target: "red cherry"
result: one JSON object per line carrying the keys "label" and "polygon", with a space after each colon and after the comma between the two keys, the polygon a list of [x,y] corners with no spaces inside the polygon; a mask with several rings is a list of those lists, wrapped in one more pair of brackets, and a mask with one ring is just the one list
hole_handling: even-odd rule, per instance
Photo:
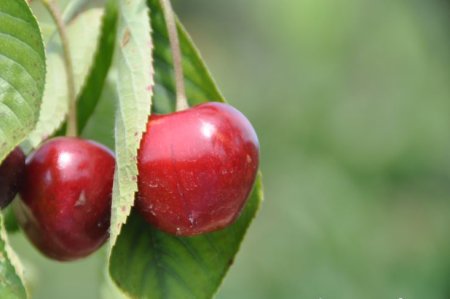
{"label": "red cherry", "polygon": [[138,155],[139,177],[138,181],[139,191],[136,203],[137,208],[147,221],[163,231],[181,236],[191,236],[218,230],[228,226],[238,217],[245,204],[254,183],[259,163],[259,143],[253,127],[243,114],[229,105],[218,103],[206,103],[187,110],[166,115],[152,115],[147,125],[147,130],[143,137]]}
{"label": "red cherry", "polygon": [[115,161],[113,153],[105,147],[95,142],[76,138],[63,137],[49,140],[27,159],[24,181],[20,193],[22,199],[15,208],[16,213],[19,223],[32,243],[45,255],[56,260],[65,261],[73,260],[87,256],[96,250],[107,240],[110,220],[112,189]]}
{"label": "red cherry", "polygon": [[22,150],[18,147],[12,151],[0,165],[0,208],[6,207],[14,198],[19,190],[19,185],[21,181],[23,174],[25,166],[25,156]]}

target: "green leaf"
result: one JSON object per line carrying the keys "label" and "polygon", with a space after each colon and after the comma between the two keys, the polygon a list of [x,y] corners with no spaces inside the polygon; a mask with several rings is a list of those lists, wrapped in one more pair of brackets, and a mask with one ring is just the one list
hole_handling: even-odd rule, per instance
{"label": "green leaf", "polygon": [[[174,110],[175,104],[175,86],[170,47],[167,30],[163,13],[159,0],[147,0],[151,10],[151,19],[153,32],[154,46],[154,63],[156,71],[155,74],[155,96],[154,103],[156,112],[167,113]],[[191,106],[205,102],[212,101],[224,102],[225,100],[221,94],[210,73],[190,37],[182,25],[178,21],[178,30],[183,60],[183,66],[187,96]],[[167,101],[171,101],[171,105],[167,105]]]}
{"label": "green leaf", "polygon": [[45,57],[43,44],[38,25],[28,6],[24,0],[0,0],[0,7],[0,163],[9,152],[26,137],[29,131],[35,126],[39,113],[45,79]]}
{"label": "green leaf", "polygon": [[146,128],[147,121],[151,110],[151,101],[153,86],[152,53],[152,44],[149,13],[145,0],[119,0],[119,17],[116,55],[118,104],[116,116],[115,136],[116,160],[116,168],[113,191],[110,237],[110,250],[114,245],[117,237],[130,212],[137,189],[137,153],[142,135]]}
{"label": "green leaf", "polygon": [[27,298],[26,290],[20,278],[15,269],[21,269],[18,263],[18,259],[8,244],[7,235],[6,237],[5,228],[3,222],[3,217],[0,213],[0,298],[4,299],[8,299]]}
{"label": "green leaf", "polygon": [[[131,298],[147,299],[179,298],[207,299],[212,297],[217,290],[233,261],[246,232],[257,211],[262,199],[261,177],[259,176],[251,196],[242,214],[236,222],[225,230],[191,238],[182,238],[166,234],[154,228],[148,224],[136,213],[132,213],[118,238],[110,260],[109,271],[113,280],[120,289]],[[156,84],[154,102],[159,106],[154,109],[158,112],[169,112],[173,110],[174,104],[166,104],[175,98],[175,90],[173,78],[172,62],[164,18],[158,0],[151,0],[147,2],[150,6],[155,50],[154,52],[155,78]],[[209,73],[185,30],[179,24],[179,32],[182,51],[187,94],[191,105],[208,101],[224,101]]]}
{"label": "green leaf", "polygon": [[117,27],[117,0],[108,0],[106,4],[104,17],[102,21],[102,26],[100,38],[93,65],[84,87],[78,99],[77,107],[78,117],[77,116],[79,132],[82,132],[88,121],[95,109],[102,94],[102,91],[105,84],[106,78],[112,62],[114,50]]}
{"label": "green leaf", "polygon": [[[44,88],[45,76],[45,56],[44,47],[39,27],[30,9],[24,0],[1,0],[0,5],[0,163],[17,144],[21,142],[33,128],[37,122]],[[26,292],[21,277],[22,273],[19,261],[8,244],[6,233],[3,222],[3,217],[0,212],[0,298],[26,298]]]}
{"label": "green leaf", "polygon": [[[65,66],[63,59],[63,51],[59,36],[55,34],[47,47],[47,78],[42,106],[37,126],[30,135],[27,141],[23,145],[26,150],[34,148],[54,133],[61,125],[67,115],[68,107],[68,90]],[[71,55],[74,72],[75,87],[77,94],[79,94],[89,72],[91,67],[97,45],[103,11],[100,9],[90,9],[81,14],[67,25],[67,34],[71,51]]]}
{"label": "green leaf", "polygon": [[212,297],[219,287],[224,276],[234,260],[235,255],[249,225],[256,213],[262,197],[261,180],[259,176],[245,209],[235,224],[224,230],[192,238],[181,238],[166,234],[154,228],[148,224],[138,215],[133,213],[119,237],[111,259],[110,271],[115,283],[133,298],[147,299],[179,298],[188,299],[207,299]]}

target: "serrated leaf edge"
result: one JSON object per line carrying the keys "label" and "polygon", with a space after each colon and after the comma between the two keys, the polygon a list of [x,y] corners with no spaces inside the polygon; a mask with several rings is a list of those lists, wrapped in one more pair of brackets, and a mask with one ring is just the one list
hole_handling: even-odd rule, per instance
{"label": "serrated leaf edge", "polygon": [[[137,178],[133,185],[134,189],[132,202],[130,206],[125,208],[126,211],[121,211],[125,214],[123,223],[119,222],[114,224],[112,213],[111,219],[111,227],[116,224],[118,231],[114,236],[110,236],[107,257],[107,270],[109,267],[109,263],[112,251],[115,244],[123,226],[131,213],[131,210],[134,205],[134,195],[138,192]],[[151,80],[150,84],[151,86],[150,97],[150,106],[152,103],[151,99],[152,99],[154,95],[153,90],[155,82],[154,81],[154,73],[155,71],[153,65],[153,47],[152,30],[150,18],[150,7],[145,3],[145,7],[147,10],[149,29],[148,34],[152,42],[149,46],[151,55],[150,56],[150,66],[151,64],[150,75]],[[118,28],[117,30],[116,47],[121,47],[122,40],[120,40],[120,33]],[[118,171],[116,168],[116,172],[114,178],[114,190],[119,183],[120,185],[119,179],[115,177],[118,176]],[[114,196],[115,192],[113,190],[113,195],[112,212],[113,214],[115,208],[123,208],[118,206],[116,207],[115,204],[119,204],[114,202]],[[139,136],[142,136],[146,129],[146,122],[142,128],[142,132],[138,132]],[[133,158],[137,161],[137,155],[139,148],[139,143]],[[137,164],[136,167],[136,172],[134,177],[138,177]],[[151,111],[149,106],[149,113],[147,116],[147,120],[150,115]],[[116,56],[117,48],[114,55]],[[120,195],[116,197],[120,199]],[[133,174],[129,175],[131,174],[128,175],[133,176]],[[120,12],[119,17],[120,19]]]}

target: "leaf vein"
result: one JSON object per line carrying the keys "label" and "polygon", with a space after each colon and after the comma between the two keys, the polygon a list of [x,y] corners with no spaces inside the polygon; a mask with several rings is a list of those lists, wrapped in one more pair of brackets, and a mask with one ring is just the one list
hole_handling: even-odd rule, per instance
{"label": "leaf vein", "polygon": [[30,50],[31,50],[31,52],[41,59],[43,59],[42,58],[41,54],[28,43],[25,41],[16,37],[16,36],[9,34],[10,33],[0,31],[0,35],[2,35],[6,37],[7,39],[11,39],[16,41],[20,43]]}
{"label": "leaf vein", "polygon": [[[14,86],[11,82],[6,79],[0,74],[0,79],[12,88],[16,93],[19,97],[23,99],[23,103],[26,103],[25,107],[32,113],[32,109],[33,110],[30,103],[28,102],[26,97],[19,91],[17,87]],[[0,95],[0,102],[3,103],[5,102],[2,99],[5,97]]]}

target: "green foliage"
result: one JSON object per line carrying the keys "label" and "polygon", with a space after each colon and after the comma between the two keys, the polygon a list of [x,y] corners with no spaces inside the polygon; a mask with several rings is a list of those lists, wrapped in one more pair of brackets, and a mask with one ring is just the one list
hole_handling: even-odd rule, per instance
{"label": "green foliage", "polygon": [[5,299],[15,299],[26,298],[26,291],[24,286],[20,278],[17,274],[14,266],[12,261],[17,261],[15,255],[9,247],[7,239],[3,222],[3,217],[0,213],[0,298]]}
{"label": "green foliage", "polygon": [[[172,64],[172,59],[166,26],[162,9],[159,0],[148,0],[148,4],[151,8],[151,19],[153,31],[154,47],[154,63],[156,71],[155,74],[155,111],[168,113],[173,110],[175,106],[175,85]],[[193,42],[182,25],[178,21],[178,28],[180,43],[183,59],[183,66],[186,88],[186,92],[190,105],[198,104],[209,101],[218,101],[223,102],[224,100],[207,68]]]}
{"label": "green foliage", "polygon": [[[43,100],[40,112],[39,120],[35,128],[24,145],[27,150],[34,148],[53,134],[61,125],[64,121],[68,110],[68,92],[66,71],[63,58],[63,50],[59,36],[55,34],[48,43],[47,47],[47,76]],[[99,35],[101,19],[103,14],[102,9],[91,9],[86,11],[76,18],[67,24],[67,35],[71,51],[71,55],[74,72],[75,89],[77,94],[79,94],[90,71],[91,66],[97,46],[97,39]]]}
{"label": "green foliage", "polygon": [[117,1],[113,0],[108,0],[106,3],[102,24],[101,33],[98,47],[96,51],[95,58],[90,71],[89,75],[78,99],[77,110],[78,130],[82,132],[92,114],[97,106],[98,102],[100,99],[107,75],[113,59],[117,30],[117,17],[118,13],[117,8]]}
{"label": "green foliage", "polygon": [[[116,152],[116,171],[114,179],[110,245],[106,254],[108,275],[104,293],[135,298],[211,298],[217,290],[233,261],[248,228],[262,200],[262,185],[259,177],[247,206],[235,224],[222,231],[192,238],[179,238],[160,232],[143,221],[135,212],[131,212],[137,190],[137,151],[152,108],[152,97],[156,103],[154,112],[173,112],[175,90],[172,60],[165,22],[159,0],[106,0],[105,10],[90,7],[87,0],[66,1],[59,0],[63,13],[62,18],[66,23],[77,97],[78,123],[82,136],[88,136],[110,146],[114,145]],[[6,145],[0,144],[3,155],[28,136],[22,146],[29,151],[53,135],[65,122],[68,106],[68,88],[61,41],[48,14],[36,0],[32,3],[45,35],[47,59],[47,78],[44,91],[44,49],[38,26],[30,14],[28,25],[10,26],[20,16],[18,8],[29,9],[23,2],[0,3],[0,30],[11,29],[8,47],[1,47],[0,74],[11,76],[15,84],[0,90],[0,116],[8,117],[11,111],[28,122],[15,129],[13,120],[1,121],[0,126],[8,126],[0,134],[5,134]],[[211,101],[225,101],[185,29],[178,23],[187,96],[191,105]],[[0,298],[26,298],[25,289],[12,265],[17,261],[6,240],[6,234],[0,240]],[[11,232],[17,229],[14,217],[8,209],[7,224]],[[15,109],[21,99],[27,100],[32,108]],[[20,47],[14,42],[24,37],[28,47]],[[30,53],[29,46],[41,45]],[[14,16],[10,20],[1,14]],[[10,68],[12,62],[16,62],[16,68]],[[7,54],[13,55],[14,61]],[[20,128],[20,135],[15,135]]]}
{"label": "green foliage", "polygon": [[259,177],[245,209],[235,224],[221,231],[190,238],[182,238],[166,234],[154,228],[148,224],[136,213],[132,214],[119,237],[111,258],[110,272],[116,284],[133,298],[160,299],[168,298],[207,299],[212,297],[220,285],[226,272],[233,263],[237,251],[250,223],[255,216],[262,198],[262,185]]}
{"label": "green foliage", "polygon": [[[449,6],[446,0],[414,1],[307,0],[303,1],[173,0],[181,19],[192,34],[230,102],[246,113],[257,129],[263,152],[262,164],[268,199],[240,250],[238,259],[216,297],[220,299],[327,298],[421,298],[450,299],[450,241],[448,234],[450,211],[448,202],[450,169],[450,141],[448,137],[450,102],[450,77]],[[33,299],[98,299],[99,268],[104,260],[103,252],[75,264],[61,265],[42,258],[19,233],[9,237],[26,263]],[[116,71],[112,71],[102,92],[102,96],[82,135],[114,147],[114,120],[116,97]],[[153,108],[156,112],[170,112],[173,108],[174,92],[171,67],[155,74],[155,92]],[[159,43],[154,33],[154,65],[170,63],[170,53],[163,36]],[[101,3],[95,0],[59,0],[70,4],[72,12],[86,8],[80,2]],[[40,23],[44,34],[54,36],[50,25]],[[79,13],[69,14],[67,8],[64,12],[66,22]],[[152,26],[164,25],[161,19],[152,18]],[[39,0],[32,0],[33,8],[39,6]],[[213,91],[205,100],[217,98]],[[116,298],[107,292],[104,299]]]}
{"label": "green foliage", "polygon": [[[239,220],[231,227],[218,233],[208,234],[204,236],[192,238],[179,238],[161,232],[148,225],[135,213],[131,215],[118,239],[112,252],[109,270],[114,281],[122,290],[133,298],[211,298],[215,293],[232,262],[247,229],[257,210],[262,199],[261,183],[259,182],[256,186],[250,201]],[[166,110],[171,108],[166,102],[174,97],[173,71],[167,32],[161,8],[158,1],[149,1],[153,31],[152,34],[155,47],[155,71],[156,79],[155,100],[165,104]],[[180,25],[179,30],[188,100],[192,103],[204,102],[209,100],[224,101],[193,44],[186,32]]]}
{"label": "green foliage", "polygon": [[[34,126],[37,121],[44,87],[45,75],[45,54],[41,35],[36,21],[25,1],[21,0],[5,0],[0,2],[0,129],[0,163],[13,148],[24,139]],[[21,279],[21,267],[8,243],[3,222],[3,217],[0,213],[0,298],[26,298],[26,292]]]}
{"label": "green foliage", "polygon": [[142,134],[145,130],[150,111],[153,86],[152,45],[149,12],[144,0],[133,0],[131,1],[119,1],[119,16],[116,47],[117,54],[115,63],[117,68],[117,86],[118,100],[115,127],[116,169],[114,183],[110,235],[110,247],[112,248],[131,210],[137,190],[137,154]]}
{"label": "green foliage", "polygon": [[38,118],[45,79],[45,58],[44,49],[38,25],[30,10],[24,0],[17,1],[13,0],[0,1],[0,75],[0,148],[0,161],[2,161],[11,150],[26,137],[28,133],[34,126]]}

